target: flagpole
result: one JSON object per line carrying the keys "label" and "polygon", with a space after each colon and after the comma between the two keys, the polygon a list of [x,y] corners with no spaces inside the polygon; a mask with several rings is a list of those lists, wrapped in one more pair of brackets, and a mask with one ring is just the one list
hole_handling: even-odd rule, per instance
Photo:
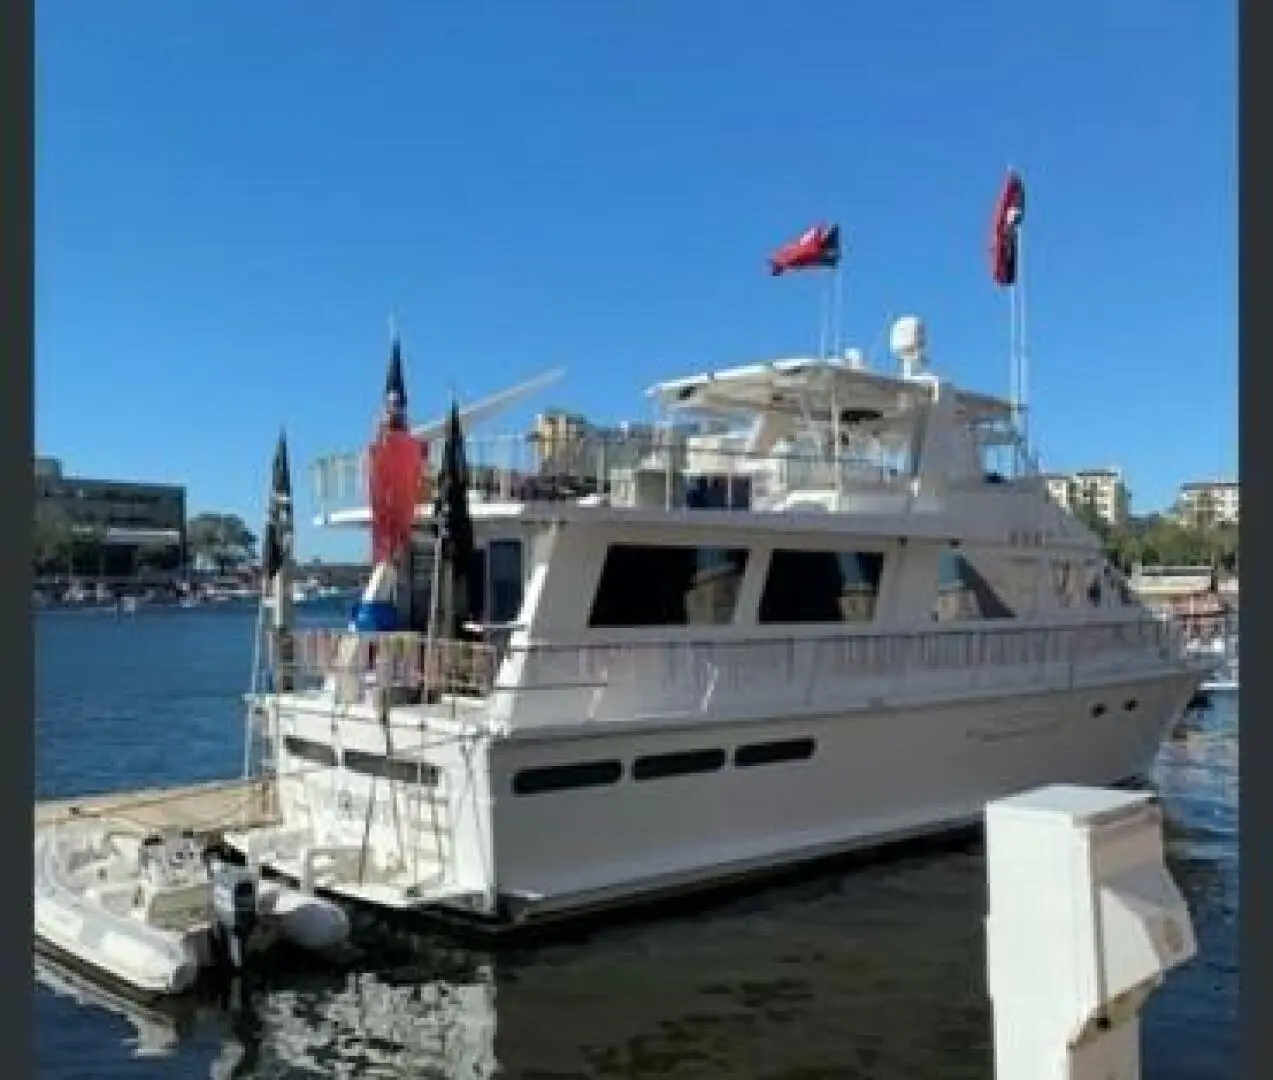
{"label": "flagpole", "polygon": [[829,315],[829,289],[825,286],[821,291],[819,321],[819,341],[817,357],[821,361],[827,354],[827,346]]}
{"label": "flagpole", "polygon": [[1027,458],[1030,453],[1028,383],[1028,358],[1026,344],[1026,300],[1024,266],[1023,223],[1019,223],[1017,229],[1017,280],[1014,290],[1014,297],[1017,307],[1016,319],[1017,329],[1017,392],[1020,405],[1020,435]]}
{"label": "flagpole", "polygon": [[837,262],[834,270],[833,285],[834,290],[832,328],[832,346],[834,355],[838,357],[841,351],[842,339],[843,280],[842,273],[843,264],[842,259]]}
{"label": "flagpole", "polygon": [[[1015,280],[1008,291],[1009,335],[1009,374],[1010,382],[1009,397],[1011,405],[1011,417],[1015,438],[1020,429],[1020,412],[1019,373],[1017,353],[1017,286]],[[1019,454],[1014,442],[1014,463]]]}

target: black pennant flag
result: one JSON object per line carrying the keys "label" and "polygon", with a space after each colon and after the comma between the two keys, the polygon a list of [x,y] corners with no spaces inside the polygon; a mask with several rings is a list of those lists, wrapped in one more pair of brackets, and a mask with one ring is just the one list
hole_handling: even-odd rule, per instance
{"label": "black pennant flag", "polygon": [[272,467],[272,480],[263,549],[262,565],[264,578],[268,582],[274,578],[291,557],[293,548],[294,529],[290,474],[285,433],[280,432]]}

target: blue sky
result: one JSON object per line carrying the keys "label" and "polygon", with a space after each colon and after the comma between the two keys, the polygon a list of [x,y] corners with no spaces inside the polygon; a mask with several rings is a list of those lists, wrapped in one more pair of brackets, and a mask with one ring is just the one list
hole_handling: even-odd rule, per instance
{"label": "blue sky", "polygon": [[[186,482],[192,509],[229,509],[259,521],[273,440],[287,426],[301,511],[310,510],[306,465],[318,454],[367,440],[382,387],[390,310],[401,324],[413,416],[442,414],[450,391],[471,399],[561,363],[568,379],[504,420],[515,427],[546,403],[615,419],[648,416],[642,390],[657,379],[816,348],[820,295],[815,277],[769,278],[763,261],[772,248],[820,218],[841,221],[847,241],[844,336],[880,358],[887,318],[910,311],[926,318],[936,369],[978,389],[1007,392],[1005,298],[990,284],[985,251],[990,206],[1009,162],[1024,171],[1028,197],[1026,251],[1034,435],[1048,469],[1120,463],[1139,511],[1165,505],[1182,479],[1237,475],[1236,27],[1233,5],[1192,0],[1086,0],[1067,4],[718,0],[337,3],[331,0],[175,4],[167,0],[42,0],[37,9],[36,446],[78,473]],[[359,555],[365,543],[301,531],[301,555]]]}

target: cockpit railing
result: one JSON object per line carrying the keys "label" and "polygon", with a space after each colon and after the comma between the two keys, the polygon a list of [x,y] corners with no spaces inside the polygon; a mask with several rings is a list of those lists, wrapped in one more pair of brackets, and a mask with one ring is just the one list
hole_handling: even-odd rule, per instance
{"label": "cockpit railing", "polygon": [[487,643],[434,638],[419,632],[357,632],[340,629],[317,628],[292,631],[285,646],[275,638],[270,649],[276,680],[301,693],[330,689],[343,701],[361,701],[373,690],[384,691],[397,701],[434,699],[440,696],[484,698],[493,688],[500,657],[496,646]]}

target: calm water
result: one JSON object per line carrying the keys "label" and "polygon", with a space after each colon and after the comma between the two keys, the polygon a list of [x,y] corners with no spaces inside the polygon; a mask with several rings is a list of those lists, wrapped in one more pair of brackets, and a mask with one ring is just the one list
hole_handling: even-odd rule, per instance
{"label": "calm water", "polygon": [[[254,988],[235,1010],[206,1005],[173,1016],[130,1014],[37,987],[35,1041],[41,1077],[200,1077],[417,1076],[551,1080],[581,1077],[735,1077],[759,1080],[869,1077],[873,1080],[991,1078],[990,1016],[983,975],[984,866],[979,850],[968,848],[893,860],[837,876],[772,889],[701,912],[596,931],[582,939],[492,956],[429,938],[384,937],[365,967],[342,974],[283,977]],[[173,611],[132,617],[66,612],[37,615],[36,791],[44,797],[233,775],[241,764],[241,694],[250,664],[252,612]],[[1150,1080],[1222,1079],[1237,1074],[1238,723],[1235,705],[1224,702],[1189,719],[1163,749],[1156,778],[1165,798],[1171,867],[1190,901],[1201,954],[1152,1000],[1146,1019],[1145,1076]]]}

